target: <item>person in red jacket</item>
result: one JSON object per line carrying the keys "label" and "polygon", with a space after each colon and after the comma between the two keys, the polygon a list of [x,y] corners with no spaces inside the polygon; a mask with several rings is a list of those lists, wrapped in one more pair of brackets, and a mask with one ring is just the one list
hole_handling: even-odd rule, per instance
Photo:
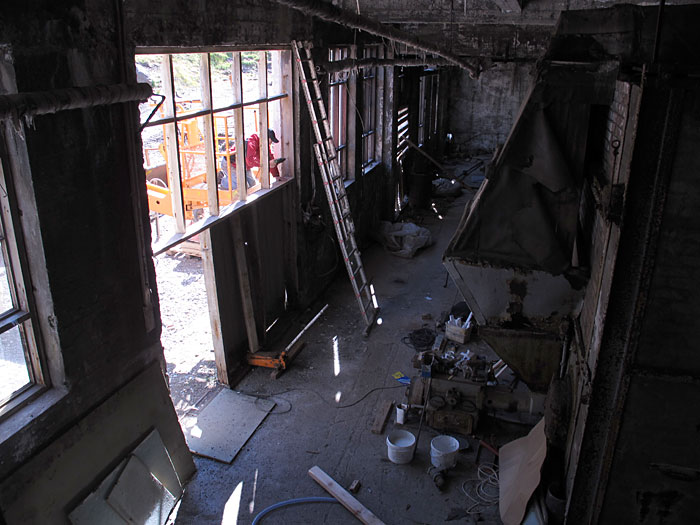
{"label": "person in red jacket", "polygon": [[[260,138],[257,134],[253,134],[247,141],[246,154],[246,167],[251,170],[254,176],[259,180],[260,159]],[[268,138],[270,175],[273,177],[279,177],[280,175],[277,165],[286,159],[275,159],[272,149],[272,143],[280,143],[272,129],[268,129]]]}

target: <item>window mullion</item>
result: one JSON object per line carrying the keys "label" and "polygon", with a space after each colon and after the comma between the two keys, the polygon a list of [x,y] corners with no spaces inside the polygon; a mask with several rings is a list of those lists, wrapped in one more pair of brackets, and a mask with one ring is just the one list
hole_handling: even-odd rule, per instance
{"label": "window mullion", "polygon": [[[258,118],[259,122],[260,168],[261,183],[263,189],[269,189],[270,184],[269,147],[268,124],[268,106],[267,101],[259,102],[259,107]],[[267,53],[261,50],[258,54],[258,73],[259,95],[260,99],[267,99]]]}
{"label": "window mullion", "polygon": [[[186,229],[182,185],[180,170],[180,158],[176,124],[174,123],[165,124],[166,150],[167,156],[166,160],[173,214],[176,222],[176,229],[177,233],[184,233]],[[172,55],[164,55],[162,62],[162,76],[164,92],[169,96],[166,100],[165,107],[166,117],[176,117],[175,102],[175,91],[173,78]]]}
{"label": "window mullion", "polygon": [[[234,129],[236,149],[236,171],[238,194],[239,201],[244,201],[247,199],[246,182],[245,150],[243,112],[243,106],[234,109]],[[242,104],[243,98],[241,61],[241,52],[233,52],[232,74],[234,103]]]}
{"label": "window mullion", "polygon": [[210,215],[218,216],[219,212],[218,187],[216,172],[214,128],[212,111],[212,96],[211,85],[210,62],[209,53],[200,53],[200,77],[202,104],[204,110],[210,111],[202,117],[203,121],[204,149],[207,189],[207,198],[209,211]]}

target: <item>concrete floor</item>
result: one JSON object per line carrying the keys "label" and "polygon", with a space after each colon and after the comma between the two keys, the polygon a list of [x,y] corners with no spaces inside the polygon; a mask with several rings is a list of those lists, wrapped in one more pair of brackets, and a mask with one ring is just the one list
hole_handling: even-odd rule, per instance
{"label": "concrete floor", "polygon": [[[282,500],[311,496],[329,496],[306,472],[316,464],[345,488],[356,478],[363,484],[356,498],[387,524],[409,523],[434,524],[446,522],[451,510],[472,506],[461,490],[462,481],[476,479],[475,439],[458,436],[462,445],[470,444],[470,450],[460,453],[457,468],[452,471],[447,488],[441,493],[428,476],[430,441],[437,433],[424,425],[414,461],[406,465],[395,465],[387,459],[386,435],[394,425],[393,412],[383,435],[370,433],[374,409],[384,399],[403,402],[405,390],[391,375],[398,370],[411,377],[417,372],[410,363],[414,351],[401,341],[411,331],[427,325],[433,329],[435,321],[426,321],[421,317],[428,313],[435,319],[461,299],[450,279],[445,288],[446,272],[441,263],[442,254],[457,225],[470,194],[464,193],[439,220],[435,214],[425,211],[422,225],[430,229],[436,243],[408,261],[388,254],[374,243],[363,254],[367,275],[373,279],[380,304],[382,324],[373,329],[368,339],[362,337],[363,326],[345,272],[340,273],[324,297],[330,306],[323,317],[305,334],[306,347],[283,376],[273,381],[266,369],[256,369],[238,385],[238,390],[252,395],[267,396],[279,403],[230,465],[195,456],[198,472],[188,485],[174,522],[178,524],[248,524],[263,509]],[[260,521],[265,524],[352,524],[359,523],[342,505],[323,503],[290,506],[273,512]],[[499,523],[497,504],[472,517],[463,517],[449,523]],[[374,392],[352,407],[344,408],[375,387],[397,387]],[[486,434],[497,445],[509,440]],[[415,434],[418,426],[417,420],[405,426]],[[334,337],[338,344],[338,361],[334,364]],[[503,434],[498,424],[485,432]],[[516,428],[515,434],[526,434],[527,428]],[[493,458],[487,453],[481,460]]]}

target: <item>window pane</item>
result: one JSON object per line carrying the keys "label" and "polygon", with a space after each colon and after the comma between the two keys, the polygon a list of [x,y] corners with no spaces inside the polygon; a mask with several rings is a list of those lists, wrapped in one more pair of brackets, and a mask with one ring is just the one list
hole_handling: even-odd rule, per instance
{"label": "window pane", "polygon": [[187,220],[192,221],[202,219],[207,208],[207,187],[205,153],[205,145],[203,140],[202,119],[194,118],[178,122],[178,133],[181,173],[183,192],[183,199],[185,206],[185,216]]}
{"label": "window pane", "polygon": [[10,285],[11,286],[8,270],[5,265],[4,257],[0,257],[0,312],[4,312],[14,308]]}
{"label": "window pane", "polygon": [[[135,61],[137,76],[137,81],[150,84],[154,93],[169,96],[170,94],[165,92],[161,76],[161,72],[163,55],[135,55]],[[139,104],[140,116],[141,124],[145,123],[150,114],[154,111],[158,102],[160,101],[160,97],[152,97],[148,100]],[[159,108],[152,118],[152,120],[164,117],[165,102]]]}
{"label": "window pane", "polygon": [[176,99],[176,114],[179,116],[201,110],[202,106],[200,83],[200,55],[195,53],[172,54],[174,84]]}
{"label": "window pane", "polygon": [[283,100],[277,100],[268,104],[268,122],[270,129],[274,131],[275,137],[278,141],[277,143],[270,141],[271,150],[274,159],[285,159],[274,166],[276,170],[273,169],[273,163],[271,160],[271,176],[277,178],[293,176],[292,167],[293,164],[291,152],[286,149],[290,141],[288,137],[285,137],[285,129],[282,108]]}
{"label": "window pane", "polygon": [[19,327],[14,327],[0,335],[0,399],[5,399],[30,382],[30,377],[28,371],[23,347],[22,338]]}
{"label": "window pane", "polygon": [[258,82],[259,74],[259,57],[258,52],[249,51],[249,52],[241,52],[241,65],[243,73],[242,77],[243,91],[243,102],[249,102],[257,100],[260,98],[260,91]]}
{"label": "window pane", "polygon": [[212,80],[212,100],[214,109],[228,107],[234,103],[233,81],[232,77],[233,53],[210,53],[210,67]]}
{"label": "window pane", "polygon": [[282,73],[283,57],[282,51],[270,51],[267,53],[268,59],[268,96],[273,97],[284,93],[283,77]]}

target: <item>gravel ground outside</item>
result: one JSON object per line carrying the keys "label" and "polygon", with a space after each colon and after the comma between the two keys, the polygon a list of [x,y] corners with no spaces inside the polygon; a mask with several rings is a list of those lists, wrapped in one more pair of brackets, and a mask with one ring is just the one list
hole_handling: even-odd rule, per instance
{"label": "gravel ground outside", "polygon": [[164,350],[173,402],[179,418],[211,390],[217,387],[216,370],[202,263],[201,259],[187,255],[166,253],[158,256],[154,260],[157,278],[162,321],[163,325],[161,339]]}

